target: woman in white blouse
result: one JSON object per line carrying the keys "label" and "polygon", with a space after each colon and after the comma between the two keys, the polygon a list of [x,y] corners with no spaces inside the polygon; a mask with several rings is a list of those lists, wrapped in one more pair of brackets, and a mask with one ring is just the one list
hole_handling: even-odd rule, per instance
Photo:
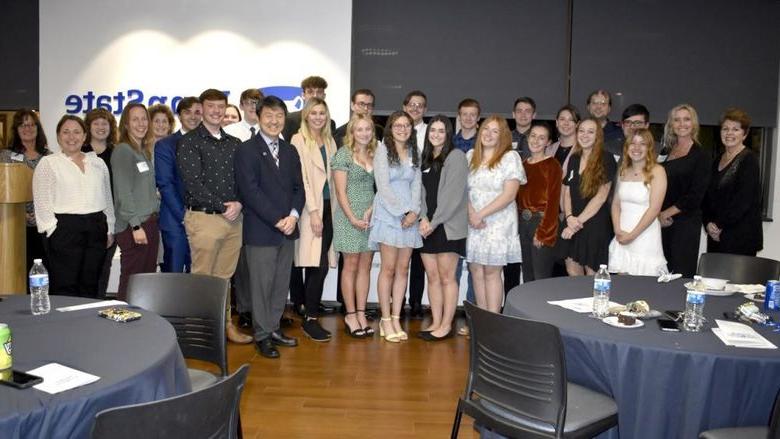
{"label": "woman in white blouse", "polygon": [[44,157],[35,169],[33,180],[33,192],[38,231],[46,234],[46,243],[49,259],[50,289],[52,293],[97,298],[100,271],[106,248],[112,244],[115,218],[108,170],[104,162],[96,154],[80,152],[86,138],[86,125],[78,116],[64,115],[57,125],[57,138],[61,152]]}

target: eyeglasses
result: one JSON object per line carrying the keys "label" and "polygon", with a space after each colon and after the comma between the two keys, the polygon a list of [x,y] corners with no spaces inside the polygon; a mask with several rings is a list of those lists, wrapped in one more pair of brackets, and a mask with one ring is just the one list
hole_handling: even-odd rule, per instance
{"label": "eyeglasses", "polygon": [[411,129],[411,125],[409,124],[393,124],[392,127],[393,129],[398,130],[407,130]]}
{"label": "eyeglasses", "polygon": [[627,126],[633,128],[640,128],[646,125],[646,121],[628,120],[624,120],[622,125]]}
{"label": "eyeglasses", "polygon": [[422,103],[410,103],[406,105],[406,106],[413,109],[422,109],[426,108],[426,104]]}
{"label": "eyeglasses", "polygon": [[372,109],[374,108],[374,104],[372,103],[363,102],[357,101],[359,102],[355,102],[355,104],[358,108],[365,109]]}
{"label": "eyeglasses", "polygon": [[33,129],[37,127],[37,125],[33,123],[24,123],[18,126],[21,128],[32,129]]}
{"label": "eyeglasses", "polygon": [[604,100],[595,100],[590,102],[591,105],[597,105],[601,106],[610,104],[607,102],[609,101]]}

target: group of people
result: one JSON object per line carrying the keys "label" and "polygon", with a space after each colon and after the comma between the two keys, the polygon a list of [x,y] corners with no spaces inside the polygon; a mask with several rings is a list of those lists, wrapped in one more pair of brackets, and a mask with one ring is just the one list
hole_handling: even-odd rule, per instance
{"label": "group of people", "polygon": [[[419,307],[426,276],[431,321],[418,336],[432,342],[453,336],[462,257],[469,263],[469,300],[498,313],[507,290],[521,282],[551,277],[559,261],[570,276],[592,274],[603,263],[613,272],[655,276],[668,270],[688,276],[695,274],[701,229],[706,230],[709,251],[755,255],[762,247],[758,158],[746,145],[751,122],[744,110],[728,109],[721,119],[722,154],[713,162],[713,154],[699,144],[697,112],[690,104],[671,109],[660,143],[651,135],[648,109],[637,103],[626,108],[619,123],[609,121],[610,94],[598,89],[586,100],[589,116],[583,119],[572,104],[558,110],[554,128],[536,119],[536,103],[529,97],[518,98],[513,106],[514,129],[498,114],[480,120],[481,107],[476,99],[465,99],[458,105],[457,133],[449,117],[437,114],[426,121],[427,97],[422,91],[411,91],[382,128],[373,121],[374,93],[362,88],[351,94],[351,120],[336,129],[325,100],[326,80],[315,76],[302,81],[304,108],[289,114],[283,101],[250,88],[241,93],[236,120],[226,124],[227,96],[214,88],[181,100],[175,110],[182,128],[173,134],[173,114],[166,106],[125,105],[118,123],[108,110],[97,108],[84,118],[64,115],[56,127],[60,152],[50,154],[37,114],[23,109],[14,116],[12,142],[0,157],[34,167],[33,202],[28,208],[28,254],[47,259],[53,293],[102,297],[117,244],[122,251],[118,298],[124,299],[130,274],[157,271],[202,273],[234,280],[239,324],[252,328],[252,338],[229,323],[227,338],[240,343],[255,341],[262,356],[278,358],[277,346],[296,346],[297,340],[284,334],[279,325],[288,296],[304,311],[303,332],[314,341],[328,341],[333,336],[317,322],[325,277],[340,259],[338,294],[345,310],[344,325],[347,335],[362,339],[376,333],[366,315],[372,258],[378,250],[382,262],[377,282],[381,318],[376,332],[386,341],[396,343],[409,339],[400,319],[408,289],[411,308]],[[162,261],[158,261],[159,236],[162,240]]]}

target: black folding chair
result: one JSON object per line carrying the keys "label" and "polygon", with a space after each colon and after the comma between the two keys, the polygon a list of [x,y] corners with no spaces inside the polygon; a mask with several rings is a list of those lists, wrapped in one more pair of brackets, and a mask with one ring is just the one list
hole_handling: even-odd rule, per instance
{"label": "black folding chair", "polygon": [[158,401],[112,408],[99,412],[96,416],[92,432],[92,439],[185,438],[193,439],[200,438],[236,438],[238,427],[238,410],[241,396],[250,366],[245,363],[234,374],[207,387],[182,395]]}
{"label": "black folding chair", "polygon": [[[187,368],[193,390],[202,389],[215,383],[228,375],[227,352],[225,336],[226,318],[226,305],[229,283],[226,279],[206,275],[183,273],[145,273],[130,276],[127,293],[127,300],[129,304],[153,311],[168,320],[175,329],[179,345],[184,357],[211,363],[219,367],[220,371],[219,376],[201,369]],[[241,425],[239,416],[238,421],[239,430],[238,435],[242,437]]]}
{"label": "black folding chair", "polygon": [[769,280],[780,278],[780,262],[775,260],[759,257],[741,255],[722,253],[703,253],[700,258],[697,272],[700,276],[726,279],[733,284],[764,284]]}
{"label": "black folding chair", "polygon": [[476,422],[504,436],[528,438],[590,438],[616,425],[618,420],[616,403],[610,397],[566,381],[566,376],[563,345],[558,328],[550,324],[492,313],[478,308],[466,301],[465,309],[471,331],[470,348],[470,366],[464,395],[459,399],[451,437],[456,439],[463,412],[474,418]]}
{"label": "black folding chair", "polygon": [[780,388],[775,399],[773,410],[769,422],[769,426],[755,426],[715,429],[701,432],[698,439],[780,439]]}

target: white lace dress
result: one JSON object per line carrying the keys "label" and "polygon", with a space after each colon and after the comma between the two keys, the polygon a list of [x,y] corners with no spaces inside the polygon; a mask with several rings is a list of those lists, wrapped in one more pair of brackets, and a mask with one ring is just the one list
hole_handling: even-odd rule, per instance
{"label": "white lace dress", "polygon": [[[481,229],[475,229],[469,226],[466,250],[466,260],[477,264],[496,266],[504,266],[510,263],[516,263],[522,260],[520,243],[518,231],[518,215],[516,203],[514,200],[503,209],[483,219],[488,226]],[[507,151],[493,170],[483,166],[468,175],[468,187],[469,199],[474,209],[479,210],[491,202],[503,192],[504,181],[512,179],[519,180],[520,184],[525,184],[527,180],[520,157],[516,151]],[[473,150],[467,152],[467,159],[470,163],[473,152]]]}
{"label": "white lace dress", "polygon": [[[661,238],[661,228],[658,220],[654,219],[652,223],[633,241],[625,245],[621,244],[615,238],[611,242],[609,248],[609,261],[608,268],[610,272],[640,275],[657,276],[661,269],[666,270],[667,262],[664,256]],[[620,229],[629,233],[637,224],[649,206],[650,194],[650,188],[642,181],[619,181],[615,197],[619,197],[620,205]]]}

